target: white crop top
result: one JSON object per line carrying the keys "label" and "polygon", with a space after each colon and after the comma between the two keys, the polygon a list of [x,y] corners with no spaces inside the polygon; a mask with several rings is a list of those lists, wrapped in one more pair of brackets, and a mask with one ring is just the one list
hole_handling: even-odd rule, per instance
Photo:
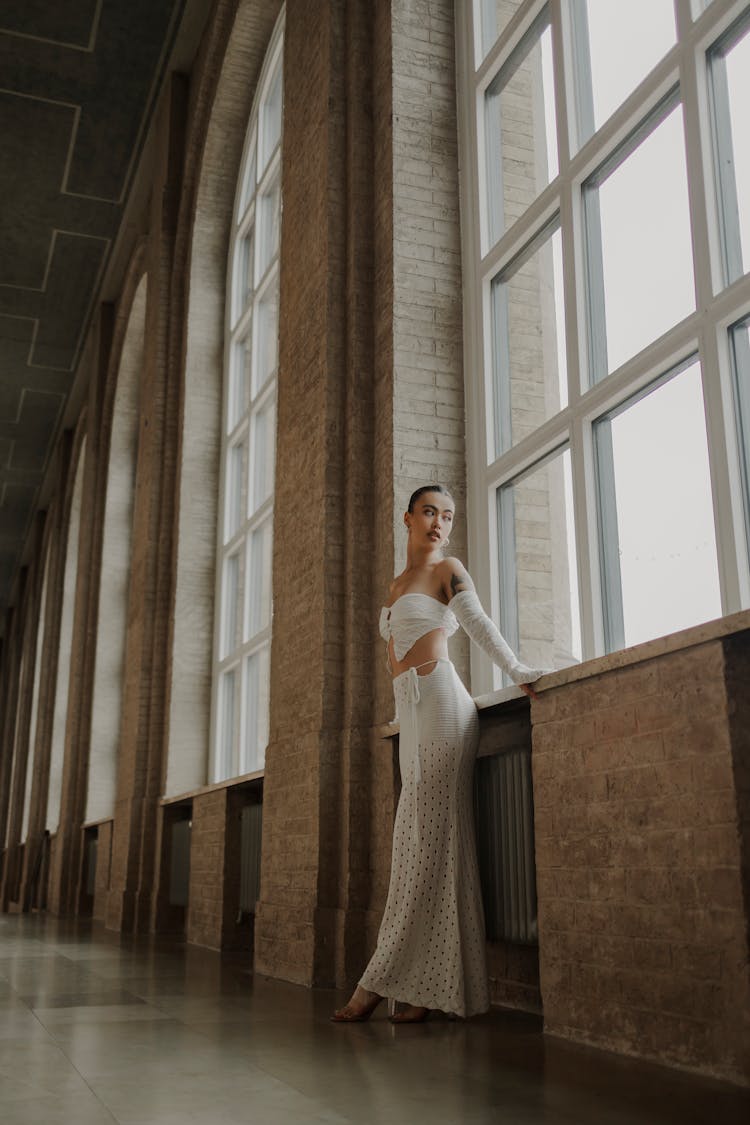
{"label": "white crop top", "polygon": [[387,643],[393,637],[395,658],[400,662],[420,638],[436,628],[443,628],[449,637],[458,630],[458,621],[449,607],[430,595],[419,593],[406,593],[397,598],[391,606],[382,608],[379,625],[380,634]]}
{"label": "white crop top", "polygon": [[418,639],[436,628],[444,628],[447,637],[455,633],[460,624],[471,639],[517,684],[532,683],[548,670],[529,667],[521,663],[490,618],[486,615],[476,594],[472,589],[456,593],[448,607],[430,595],[415,592],[403,594],[389,607],[382,607],[379,624],[380,634],[387,643],[393,637],[395,658],[401,662]]}

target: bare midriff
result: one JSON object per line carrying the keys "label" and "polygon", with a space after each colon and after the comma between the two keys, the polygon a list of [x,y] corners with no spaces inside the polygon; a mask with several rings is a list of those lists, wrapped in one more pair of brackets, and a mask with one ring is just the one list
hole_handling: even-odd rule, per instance
{"label": "bare midriff", "polygon": [[444,628],[438,627],[428,632],[417,640],[400,662],[395,657],[393,638],[389,643],[389,656],[391,673],[394,678],[412,668],[417,669],[418,675],[426,675],[433,671],[438,660],[448,660],[447,640]]}

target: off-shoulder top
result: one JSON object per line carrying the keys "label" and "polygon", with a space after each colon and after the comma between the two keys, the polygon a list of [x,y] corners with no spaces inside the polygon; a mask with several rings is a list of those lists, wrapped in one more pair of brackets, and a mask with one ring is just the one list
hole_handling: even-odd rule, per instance
{"label": "off-shoulder top", "polygon": [[390,607],[383,607],[380,614],[379,629],[382,637],[387,643],[392,637],[394,642],[394,653],[397,660],[402,661],[414,644],[423,636],[437,628],[443,628],[449,637],[458,630],[458,621],[450,608],[430,595],[415,592],[402,594]]}

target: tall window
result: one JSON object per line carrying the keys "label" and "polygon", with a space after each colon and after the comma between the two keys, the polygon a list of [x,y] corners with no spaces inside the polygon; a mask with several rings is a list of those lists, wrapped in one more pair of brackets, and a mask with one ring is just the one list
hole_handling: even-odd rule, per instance
{"label": "tall window", "polygon": [[[673,0],[474,0],[458,7],[459,116],[463,157],[462,228],[467,321],[465,339],[473,512],[472,565],[484,596],[510,640],[530,664],[559,666],[653,638],[750,605],[750,347],[750,155],[745,118],[750,98],[750,3],[729,5]],[[475,692],[499,682],[480,659],[473,670]]]}
{"label": "tall window", "polygon": [[268,733],[271,618],[272,523],[275,451],[281,197],[282,61],[282,15],[269,45],[247,132],[235,206],[229,260],[222,456],[222,501],[220,505],[212,735],[214,745],[212,776],[215,781],[263,769]]}

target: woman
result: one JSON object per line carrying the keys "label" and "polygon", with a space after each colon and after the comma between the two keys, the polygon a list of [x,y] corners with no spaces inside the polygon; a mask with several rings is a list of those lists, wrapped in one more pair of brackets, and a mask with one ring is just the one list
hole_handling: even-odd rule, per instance
{"label": "woman", "polygon": [[468,574],[457,558],[444,557],[456,505],[444,485],[427,485],[412,494],[404,520],[408,534],[406,570],[391,583],[388,602],[381,612],[380,631],[387,643],[400,729],[399,746],[402,789],[395,818],[390,886],[376,949],[350,1001],[331,1016],[335,1022],[366,1021],[385,995],[398,999],[403,1007],[391,1018],[394,1023],[422,1022],[431,1008],[467,1017],[489,1008],[485,953],[485,933],[474,838],[472,784],[478,733],[477,710],[448,657],[447,639],[461,624],[470,636],[529,696],[534,694],[528,684],[543,673],[521,665],[481,607]]}

